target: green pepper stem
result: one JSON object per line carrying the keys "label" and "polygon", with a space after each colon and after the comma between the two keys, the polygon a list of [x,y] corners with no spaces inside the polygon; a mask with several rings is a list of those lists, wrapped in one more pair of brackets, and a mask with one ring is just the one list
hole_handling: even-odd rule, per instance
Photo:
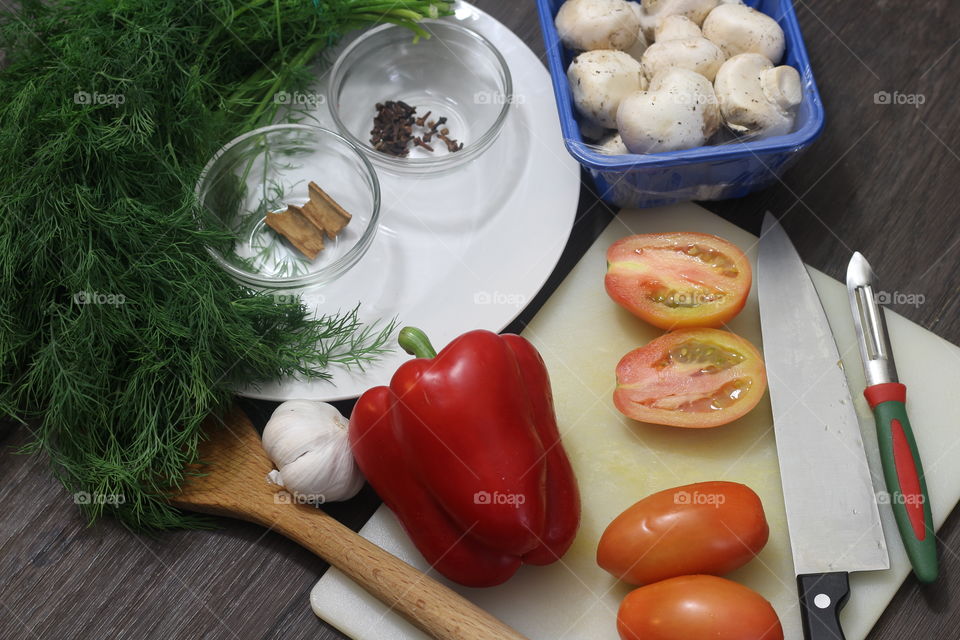
{"label": "green pepper stem", "polygon": [[404,351],[419,358],[435,358],[437,354],[429,339],[423,331],[417,328],[408,326],[401,329],[398,336],[398,343]]}

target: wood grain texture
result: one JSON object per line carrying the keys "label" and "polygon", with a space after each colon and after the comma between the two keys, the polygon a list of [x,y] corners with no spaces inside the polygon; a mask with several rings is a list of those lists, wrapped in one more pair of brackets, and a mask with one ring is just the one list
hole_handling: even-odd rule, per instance
{"label": "wood grain texture", "polygon": [[191,475],[178,494],[170,498],[171,503],[183,509],[252,522],[289,538],[328,562],[399,614],[437,640],[525,640],[523,636],[453,591],[360,536],[321,509],[294,501],[290,493],[278,486],[267,482],[267,476],[274,467],[263,448],[259,434],[242,410],[234,409],[222,418],[207,418],[206,439],[200,444],[199,457],[203,462],[192,467]]}
{"label": "wood grain texture", "polygon": [[[954,343],[960,343],[960,296],[956,271],[960,254],[960,227],[955,221],[960,194],[960,130],[954,123],[956,87],[960,79],[960,11],[951,0],[906,4],[889,0],[867,3],[795,0],[796,5],[828,116],[823,136],[777,187],[736,201],[706,204],[708,208],[756,233],[766,209],[779,216],[806,261],[840,279],[852,249],[861,250],[874,265],[888,291],[923,296],[921,304],[894,303],[893,309]],[[307,593],[327,565],[291,541],[251,524],[224,520],[218,531],[164,533],[152,538],[136,537],[110,521],[87,526],[65,493],[47,471],[44,460],[12,454],[30,438],[26,428],[0,424],[0,638],[113,639],[343,639],[310,612]],[[935,587],[925,588],[909,578],[869,638],[876,640],[956,637],[960,622],[960,516],[954,513],[940,533],[943,574]],[[512,329],[521,329],[608,222],[613,212],[593,196],[591,186],[584,184],[576,229],[556,271]],[[543,47],[533,3],[513,0],[477,0],[478,5],[506,24],[541,55]],[[351,528],[359,528],[379,503],[368,488],[347,505],[330,505],[329,513]],[[924,95],[923,106],[874,104],[875,92]],[[267,403],[245,405],[258,427],[273,407]]]}

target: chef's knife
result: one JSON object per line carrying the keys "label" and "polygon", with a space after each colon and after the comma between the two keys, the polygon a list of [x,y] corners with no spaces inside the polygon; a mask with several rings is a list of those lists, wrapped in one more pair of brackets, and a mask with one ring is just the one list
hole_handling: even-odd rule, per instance
{"label": "chef's knife", "polygon": [[781,225],[768,213],[764,220],[758,259],[758,280],[764,353],[774,420],[774,427],[791,547],[799,591],[801,616],[806,640],[843,640],[839,614],[849,595],[848,572],[889,569],[889,562],[871,476],[863,447],[861,433],[841,361],[826,315],[804,265]]}
{"label": "chef's knife", "polygon": [[906,387],[898,381],[882,308],[879,304],[875,274],[864,257],[857,251],[848,265],[847,286],[866,382],[864,394],[874,413],[884,474],[890,501],[906,551],[918,580],[929,583],[935,581],[939,573],[934,529],[924,474],[916,443],[905,408]]}

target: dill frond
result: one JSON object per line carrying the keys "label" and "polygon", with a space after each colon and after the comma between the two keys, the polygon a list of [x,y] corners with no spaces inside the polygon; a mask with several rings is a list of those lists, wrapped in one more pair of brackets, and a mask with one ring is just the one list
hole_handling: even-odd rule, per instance
{"label": "dill frond", "polygon": [[385,352],[394,324],[361,324],[355,309],[316,319],[300,303],[249,290],[230,279],[211,259],[204,246],[226,240],[197,229],[193,186],[206,159],[228,140],[277,116],[273,95],[306,83],[312,58],[350,29],[383,20],[403,22],[417,32],[416,18],[448,13],[448,3],[413,0],[217,0],[197,3],[174,0],[24,0],[17,9],[0,15],[0,44],[8,64],[0,73],[0,411],[27,424],[34,436],[29,450],[48,454],[56,474],[92,518],[110,512],[135,530],[199,525],[201,521],[176,511],[162,499],[168,489],[181,483],[186,465],[196,460],[201,421],[229,405],[232,388],[285,376],[324,377],[330,364],[361,367]]}

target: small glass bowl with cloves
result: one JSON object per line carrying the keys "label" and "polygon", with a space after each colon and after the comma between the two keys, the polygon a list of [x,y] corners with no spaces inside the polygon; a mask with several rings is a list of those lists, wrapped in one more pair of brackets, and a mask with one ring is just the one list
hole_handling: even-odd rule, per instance
{"label": "small glass bowl with cloves", "polygon": [[374,28],[358,37],[345,48],[331,68],[328,91],[328,102],[331,114],[341,134],[359,146],[376,166],[396,173],[431,174],[445,172],[462,166],[483,154],[497,138],[507,117],[513,98],[512,78],[504,58],[488,40],[474,31],[450,20],[426,20],[419,24],[430,33],[430,38],[414,38],[408,29],[390,24]]}

